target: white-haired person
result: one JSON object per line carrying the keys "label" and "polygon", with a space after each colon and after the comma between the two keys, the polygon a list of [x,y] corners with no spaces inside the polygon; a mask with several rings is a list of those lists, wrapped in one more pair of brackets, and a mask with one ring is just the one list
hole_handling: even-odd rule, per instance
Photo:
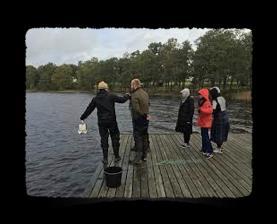
{"label": "white-haired person", "polygon": [[184,140],[184,144],[180,144],[182,148],[186,148],[190,147],[189,140],[190,142],[190,137],[192,133],[192,124],[194,112],[194,101],[192,97],[190,95],[190,90],[187,88],[186,88],[181,91],[180,90],[181,96],[181,100],[178,113],[178,117],[175,130],[176,132],[180,132],[183,133]]}
{"label": "white-haired person", "polygon": [[149,137],[148,133],[149,119],[149,97],[146,91],[142,89],[141,83],[139,79],[133,79],[131,82],[131,109],[133,124],[133,133],[135,145],[135,157],[134,159],[129,161],[132,165],[137,165],[141,164],[142,161],[146,161],[147,153],[148,148],[149,150]]}

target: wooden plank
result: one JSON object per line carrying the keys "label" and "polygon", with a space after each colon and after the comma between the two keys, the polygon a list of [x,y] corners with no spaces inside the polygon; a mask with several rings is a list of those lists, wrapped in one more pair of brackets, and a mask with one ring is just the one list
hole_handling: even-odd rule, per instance
{"label": "wooden plank", "polygon": [[[123,135],[122,137],[121,135],[121,142],[119,150],[119,154],[122,158],[120,159],[122,160],[116,163],[114,161],[112,165],[115,165],[121,167],[123,169],[125,169],[125,167],[122,167],[123,160],[125,156],[126,147],[127,143],[129,137],[127,135]],[[109,188],[107,192],[107,196],[108,198],[112,198],[115,197],[116,192],[117,188]],[[122,171],[122,175],[123,177],[123,173]]]}
{"label": "wooden plank", "polygon": [[[96,197],[96,199],[99,195],[101,189],[104,184],[105,186],[104,179],[104,169],[102,168],[100,173],[95,184],[94,188],[92,190],[90,197]],[[108,165],[112,162],[110,161]],[[103,164],[102,165],[103,167]]]}
{"label": "wooden plank", "polygon": [[[100,190],[102,186],[103,182],[103,181],[102,179],[98,179],[96,182],[96,183],[91,193],[90,197],[93,198],[97,198]],[[101,172],[102,174],[104,173],[102,172]]]}
{"label": "wooden plank", "polygon": [[[224,143],[223,147],[225,148],[223,149],[229,149],[231,148],[233,153],[236,155],[241,157],[244,158],[245,161],[251,160],[252,151],[252,145],[244,145],[237,143],[235,139],[234,140],[230,140]],[[247,148],[251,148],[251,149],[247,149]]]}
{"label": "wooden plank", "polygon": [[[232,163],[232,160],[230,160],[229,156],[226,156],[227,153],[223,153],[223,156],[222,154],[218,155],[221,160],[220,160],[223,164],[221,165],[228,167],[229,167],[230,170],[237,175],[249,186],[253,185],[252,184],[252,177],[251,179],[252,174],[250,172],[246,174],[245,173],[244,169],[238,164],[240,163]],[[250,167],[250,164],[249,165]]]}
{"label": "wooden plank", "polygon": [[251,161],[252,159],[252,153],[250,152],[248,153],[244,152],[245,148],[244,148],[240,145],[233,144],[235,143],[230,141],[228,142],[226,142],[224,146],[227,149],[229,149],[225,151],[227,152],[229,151],[233,153],[231,155],[235,158],[240,158],[241,161],[242,159],[242,161],[247,163]]}
{"label": "wooden plank", "polygon": [[140,172],[141,180],[141,191],[140,189],[141,194],[141,198],[148,199],[149,199],[148,182],[147,178],[148,174],[147,172],[148,170],[146,162],[142,162],[144,163],[142,165],[138,167],[138,171]]}
{"label": "wooden plank", "polygon": [[227,196],[226,195],[224,191],[223,189],[222,191],[223,184],[219,184],[217,178],[215,178],[214,173],[215,172],[211,172],[206,162],[203,157],[204,156],[199,153],[197,153],[197,146],[195,145],[193,141],[191,141],[191,144],[193,148],[190,151],[194,159],[199,159],[199,156],[202,160],[200,164],[198,164],[199,168],[203,174],[206,178],[208,182],[212,188],[214,192],[214,194],[213,196],[222,198]]}
{"label": "wooden plank", "polygon": [[239,143],[240,144],[248,146],[249,146],[251,147],[246,147],[247,150],[251,152],[252,150],[252,135],[250,134],[233,134],[228,136],[228,140],[229,140],[229,136],[231,141],[235,141]]}
{"label": "wooden plank", "polygon": [[[170,165],[165,165],[165,168],[168,174],[174,194],[175,198],[183,198],[183,194],[179,184],[175,176],[175,173],[172,166]],[[171,160],[173,155],[168,156],[166,152],[169,150],[169,149],[167,145],[164,141],[165,141],[165,136],[163,135],[161,135],[156,138],[160,140],[158,141],[160,146],[161,158],[162,156],[163,160]]]}
{"label": "wooden plank", "polygon": [[189,149],[185,149],[185,150],[178,147],[184,141],[180,141],[179,144],[176,144],[176,148],[179,152],[181,154],[185,155],[189,162],[190,161],[192,162],[187,166],[190,166],[190,169],[193,170],[192,174],[196,177],[200,184],[199,185],[202,189],[202,194],[199,196],[204,197],[210,197],[214,196],[214,193],[210,186],[205,178],[205,176],[203,176],[201,172],[200,173],[197,167],[197,161],[193,160],[188,152]]}
{"label": "wooden plank", "polygon": [[192,144],[196,146],[194,152],[194,153],[200,155],[198,156],[202,157],[207,171],[214,181],[215,182],[216,182],[219,187],[224,193],[226,197],[229,197],[234,198],[235,196],[228,186],[229,182],[227,182],[221,179],[221,173],[219,173],[217,169],[206,159],[204,157],[200,151],[199,152],[199,148],[201,148],[200,143],[196,138],[197,138],[195,134],[192,138],[193,139]]}
{"label": "wooden plank", "polygon": [[[190,194],[189,188],[186,183],[185,179],[183,178],[182,173],[185,171],[176,164],[171,164],[172,168],[176,176],[176,178],[178,182],[184,197],[192,197],[191,192]],[[166,144],[168,149],[167,151],[168,155],[168,159],[169,158],[173,160],[179,160],[183,158],[179,157],[173,148],[175,145],[170,141],[172,140],[171,137],[173,135],[164,135],[164,144]]]}
{"label": "wooden plank", "polygon": [[[229,156],[225,155],[229,153],[227,152],[226,152],[222,154],[224,155],[220,155],[221,160],[223,161],[225,166],[227,166],[243,180],[250,186],[252,185],[252,172],[246,172],[244,168],[242,167],[241,166],[239,162],[236,163],[232,162],[232,160]],[[251,166],[250,162],[249,164],[249,168]]]}
{"label": "wooden plank", "polygon": [[[100,164],[102,168],[101,167],[100,172],[97,178],[94,186],[91,192],[90,197],[97,198],[101,189],[104,184],[105,186],[104,180],[105,182],[104,177],[104,172],[103,163],[101,162],[103,164]],[[110,161],[108,165],[112,162]]]}
{"label": "wooden plank", "polygon": [[[247,175],[251,174],[252,171],[250,167],[247,165],[245,163],[241,156],[235,155],[231,149],[232,147],[229,146],[229,144],[227,145],[226,143],[225,147],[226,149],[221,156],[225,157],[223,158],[227,157],[231,160],[233,164],[238,164],[240,168],[242,173],[244,173],[247,177]],[[197,139],[196,141],[198,141],[200,146],[201,139],[201,136],[199,135],[195,135]],[[246,163],[248,164],[250,161],[250,160]],[[230,148],[227,148],[228,147]]]}
{"label": "wooden plank", "polygon": [[[167,172],[164,166],[160,166],[159,169],[160,169],[160,173],[162,177],[163,185],[165,191],[166,197],[170,198],[174,198],[174,195],[172,187],[170,182],[169,179]],[[158,163],[162,161],[163,160],[161,156],[159,151],[161,150],[159,145],[158,142],[158,138],[157,140],[158,135],[154,136],[153,137],[153,146],[154,152],[156,156],[157,160]]]}
{"label": "wooden plank", "polygon": [[[212,166],[217,173],[220,177],[226,184],[231,191],[232,191],[236,198],[237,197],[241,197],[242,195],[242,194],[236,182],[234,179],[230,177],[229,173],[224,170],[226,169],[222,169],[222,167],[213,159],[215,158],[212,158],[207,161],[209,161],[209,165]],[[199,144],[200,141],[195,141]]]}
{"label": "wooden plank", "polygon": [[242,155],[247,157],[248,156],[252,154],[252,144],[244,144],[244,143],[242,144],[235,137],[231,137],[231,135],[226,142],[224,142],[223,146],[224,150],[227,146],[228,149],[228,145],[233,147],[235,151],[236,152],[237,152]]}
{"label": "wooden plank", "polygon": [[[219,197],[227,197],[228,195],[232,195],[234,198],[234,194],[233,196],[232,193],[228,188],[216,175],[213,170],[209,167],[207,162],[203,156],[199,151],[198,147],[195,143],[195,137],[193,134],[191,137],[190,143],[192,147],[190,150],[190,151],[194,156],[194,157],[202,160],[203,162],[200,164],[204,167],[203,172],[206,173],[206,176],[209,177],[208,180],[213,188],[216,192]],[[173,136],[173,138],[176,138],[176,142],[180,141],[181,143],[181,136],[179,136],[175,135],[177,136]]]}
{"label": "wooden plank", "polygon": [[227,161],[240,170],[240,172],[246,179],[250,177],[252,174],[251,162],[246,163],[241,160],[237,159],[234,158],[230,152],[224,152],[222,156],[221,154],[222,159],[223,159]]}
{"label": "wooden plank", "polygon": [[126,183],[128,170],[128,165],[129,161],[130,149],[131,137],[132,136],[128,135],[124,138],[126,138],[126,144],[124,152],[122,159],[122,163],[121,165],[123,170],[122,175],[122,182],[121,186],[117,188],[116,192],[115,197],[123,197],[124,195],[124,191]]}
{"label": "wooden plank", "polygon": [[162,175],[161,175],[159,166],[157,166],[157,159],[156,152],[155,150],[156,146],[153,139],[154,139],[153,135],[150,136],[150,137],[152,144],[151,151],[151,155],[150,155],[152,163],[153,170],[154,174],[155,184],[158,198],[162,198],[166,197],[165,190],[163,184]]}
{"label": "wooden plank", "polygon": [[[225,195],[221,189],[217,186],[216,182],[212,179],[207,171],[203,161],[203,158],[199,157],[199,155],[195,155],[194,153],[195,151],[194,147],[195,147],[192,143],[193,142],[191,138],[191,147],[191,148],[186,149],[184,150],[187,155],[189,154],[189,156],[194,163],[197,167],[199,171],[200,175],[201,175],[206,178],[205,179],[204,184],[210,197],[224,197]],[[177,148],[176,142],[174,140],[174,136],[172,135],[170,140],[172,140],[171,143],[173,145],[175,144]],[[200,163],[199,161],[200,159]]]}
{"label": "wooden plank", "polygon": [[[242,186],[250,192],[251,192],[252,184],[252,176],[251,162],[245,163],[245,165],[251,169],[251,172],[250,172],[246,174],[244,173],[245,169],[244,167],[241,167],[242,162],[243,158],[241,158],[241,160],[236,163],[229,162],[229,158],[228,157],[226,158],[220,157],[223,159],[218,161],[221,162],[223,167],[229,167],[230,171],[231,170],[233,171],[229,173],[235,177]],[[235,138],[230,141],[236,141],[237,139],[236,140]],[[250,153],[249,152],[249,157],[252,157]],[[224,153],[225,155],[229,153]],[[244,149],[240,150],[243,151],[243,150]]]}
{"label": "wooden plank", "polygon": [[[199,162],[192,157],[192,155],[188,150],[184,150],[185,154],[186,152],[188,156],[193,162],[192,164],[191,162],[191,166],[198,178],[198,179],[205,190],[206,193],[208,193],[204,196],[214,197],[212,196],[217,196],[213,190],[212,186],[211,186],[207,180],[208,177],[202,174],[204,173],[201,171],[201,167],[198,166],[198,164]],[[203,160],[201,161],[200,159],[200,162],[203,162]]]}
{"label": "wooden plank", "polygon": [[241,172],[247,176],[247,175],[251,174],[252,170],[251,166],[248,166],[252,163],[251,162],[252,155],[249,155],[249,158],[244,158],[246,157],[242,156],[235,152],[235,150],[233,146],[228,143],[224,146],[228,149],[224,151],[222,156],[224,157],[222,158],[227,158],[231,163],[239,167],[240,170],[241,168]]}
{"label": "wooden plank", "polygon": [[[237,139],[243,143],[247,145],[251,145],[251,146],[253,145],[252,134],[238,134],[235,136],[234,134],[233,136],[237,137],[235,138]],[[230,136],[232,137],[232,135]]]}
{"label": "wooden plank", "polygon": [[[223,149],[224,147],[227,143],[231,143],[238,152],[243,153],[243,155],[249,156],[247,155],[252,154],[252,142],[246,143],[248,142],[243,141],[243,143],[240,139],[239,134],[234,134],[236,135],[229,135],[227,142],[226,141],[223,145]],[[244,150],[241,150],[242,149]]]}
{"label": "wooden plank", "polygon": [[[151,152],[148,156],[147,161],[142,165],[135,168],[128,163],[132,153],[130,150],[133,139],[131,135],[123,135],[120,151],[123,155],[120,164],[123,168],[122,185],[118,188],[106,188],[103,177],[103,165],[99,164],[96,171],[90,181],[89,186],[84,193],[92,197],[124,197],[129,198],[134,197],[153,198],[196,197],[204,196],[228,197],[239,197],[247,195],[251,192],[252,186],[252,167],[251,169],[252,148],[246,144],[250,142],[249,134],[245,135],[245,139],[238,135],[229,135],[231,136],[224,146],[225,150],[223,154],[215,154],[214,158],[206,161],[199,151],[201,140],[199,135],[192,135],[191,142],[192,148],[182,152],[177,145],[182,141],[182,135],[163,134],[150,135],[151,145]],[[172,161],[186,159],[187,163],[168,164],[164,165],[160,163],[164,160],[168,160]],[[112,160],[108,165],[113,165]]]}
{"label": "wooden plank", "polygon": [[152,198],[157,198],[158,194],[157,196],[157,191],[155,182],[154,171],[152,160],[152,154],[151,156],[152,152],[148,153],[147,160],[147,167],[148,171],[147,169],[148,174],[147,178],[148,184],[149,197]]}
{"label": "wooden plank", "polygon": [[[221,188],[224,192],[227,197],[236,197],[236,196],[231,190],[229,186],[231,184],[222,174],[209,160],[205,159],[202,160],[206,163],[206,167],[208,168],[208,172]],[[204,158],[201,152],[200,153],[201,145],[200,147],[201,141],[200,142],[198,138],[198,135],[193,135],[194,141],[193,141],[196,146],[195,150],[200,157],[201,155],[203,159]]]}
{"label": "wooden plank", "polygon": [[[187,158],[189,162],[187,163],[188,171],[191,175],[193,181],[200,194],[200,197],[208,197],[209,195],[206,191],[205,186],[203,184],[203,179],[198,173],[196,170],[195,164],[192,162],[188,154],[187,154],[185,158]],[[178,149],[179,149],[179,153],[181,154],[183,153],[180,149],[179,145],[177,145]],[[183,155],[185,155],[184,153]]]}
{"label": "wooden plank", "polygon": [[141,195],[141,176],[140,167],[136,166],[134,166],[133,182],[132,193],[132,198],[139,198]]}
{"label": "wooden plank", "polygon": [[[133,180],[133,165],[129,164],[129,160],[131,159],[131,154],[133,153],[129,152],[129,157],[127,161],[127,164],[126,164],[128,168],[127,169],[126,181],[125,182],[124,194],[123,194],[125,198],[131,198],[132,196]],[[132,145],[134,140],[133,141],[133,136],[130,136],[130,145],[127,146],[131,146]],[[126,149],[129,150],[131,149]]]}
{"label": "wooden plank", "polygon": [[237,183],[241,185],[237,185],[240,190],[245,196],[251,192],[251,185],[250,185],[246,182],[235,172],[234,171],[233,167],[230,167],[225,164],[221,158],[215,157],[214,159],[220,164],[222,168],[226,170],[235,181]]}
{"label": "wooden plank", "polygon": [[[97,197],[102,198],[106,197],[107,192],[109,188],[106,185],[104,175],[104,169],[102,175],[103,176],[102,183],[99,193]],[[109,166],[107,167],[112,166],[114,165],[114,161],[113,159],[109,159],[108,165]],[[112,158],[112,154],[109,152],[108,158]]]}
{"label": "wooden plank", "polygon": [[99,162],[95,171],[92,176],[88,185],[83,194],[83,197],[90,197],[91,192],[95,185],[98,177],[100,174],[102,168],[103,170],[103,166],[101,162]]}
{"label": "wooden plank", "polygon": [[227,169],[225,168],[227,167],[222,166],[221,163],[218,162],[218,158],[216,157],[215,156],[211,162],[213,162],[218,169],[224,174],[226,178],[228,178],[233,185],[234,186],[235,186],[238,191],[239,192],[240,192],[239,198],[240,196],[244,196],[248,194],[248,190],[247,190],[243,187],[241,185],[238,181],[237,175],[235,179],[234,176],[229,173],[233,172]]}
{"label": "wooden plank", "polygon": [[[195,198],[197,198],[201,197],[201,195],[197,187],[190,171],[187,163],[183,164],[181,163],[182,164],[178,164],[177,168],[178,166],[179,169],[184,181],[186,184],[190,192],[190,195]],[[175,148],[174,146],[173,149],[177,155],[177,158],[183,159],[187,159],[178,151],[179,146],[178,148],[177,144]]]}
{"label": "wooden plank", "polygon": [[[181,190],[183,198],[184,197],[192,197],[191,192],[190,194],[189,188],[186,183],[186,182],[181,173],[185,172],[184,171],[178,164],[171,164],[172,169]],[[171,142],[172,140],[171,135],[163,135],[163,142],[167,147],[167,159],[172,160],[178,161],[182,160],[182,157],[179,157],[179,156],[174,149],[174,146],[176,149],[176,146]],[[185,175],[187,175],[186,173]]]}

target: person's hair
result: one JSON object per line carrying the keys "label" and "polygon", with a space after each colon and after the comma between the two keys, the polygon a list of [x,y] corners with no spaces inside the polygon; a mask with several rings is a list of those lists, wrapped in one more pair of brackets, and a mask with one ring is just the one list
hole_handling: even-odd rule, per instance
{"label": "person's hair", "polygon": [[99,90],[103,89],[107,90],[105,89],[108,89],[108,84],[106,82],[102,81],[101,80],[98,84],[98,88]]}
{"label": "person's hair", "polygon": [[131,82],[132,85],[137,88],[141,87],[141,83],[139,79],[133,79]]}
{"label": "person's hair", "polygon": [[212,88],[209,90],[209,94],[213,100],[220,96],[220,93],[217,88]]}

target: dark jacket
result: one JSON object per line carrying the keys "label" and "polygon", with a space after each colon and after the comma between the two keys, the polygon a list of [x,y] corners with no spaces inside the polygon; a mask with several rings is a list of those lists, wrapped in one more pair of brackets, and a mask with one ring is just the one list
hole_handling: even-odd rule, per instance
{"label": "dark jacket", "polygon": [[[224,142],[226,142],[228,137],[228,134],[230,127],[228,115],[225,109],[223,112],[220,105],[221,104],[217,101],[220,96],[214,99],[214,100],[216,103],[216,107],[213,111],[213,121],[211,131],[211,141],[212,141],[220,145]],[[227,105],[223,106],[226,107],[226,106]]]}
{"label": "dark jacket", "polygon": [[137,119],[140,117],[146,117],[146,116],[149,112],[149,97],[147,93],[141,88],[139,88],[132,92],[131,97],[131,109],[132,117],[133,119]]}
{"label": "dark jacket", "polygon": [[187,131],[191,133],[192,131],[192,123],[194,111],[194,102],[193,98],[189,96],[184,103],[181,102],[179,109],[177,122],[176,126],[175,131],[180,132],[187,132]]}
{"label": "dark jacket", "polygon": [[116,96],[115,94],[110,93],[105,90],[100,90],[90,103],[83,114],[81,115],[80,119],[83,120],[87,118],[93,111],[96,107],[97,109],[98,122],[99,124],[103,123],[107,123],[116,122],[115,105],[115,103],[122,103],[126,102],[129,98],[128,94],[123,96],[123,97]]}

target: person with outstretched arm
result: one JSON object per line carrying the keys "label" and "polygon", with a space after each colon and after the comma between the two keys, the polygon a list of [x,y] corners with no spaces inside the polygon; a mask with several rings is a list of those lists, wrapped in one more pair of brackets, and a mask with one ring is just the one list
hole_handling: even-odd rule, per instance
{"label": "person with outstretched arm", "polygon": [[108,164],[108,150],[109,146],[108,142],[109,134],[111,137],[112,145],[115,158],[115,162],[119,162],[121,158],[119,154],[120,138],[120,134],[117,123],[115,109],[115,103],[125,103],[131,96],[127,93],[121,97],[109,92],[108,85],[102,80],[98,85],[98,91],[97,95],[93,98],[83,114],[81,115],[80,119],[83,121],[93,112],[95,108],[97,108],[97,112],[99,132],[101,139],[101,145],[103,152],[103,164],[106,165]]}

